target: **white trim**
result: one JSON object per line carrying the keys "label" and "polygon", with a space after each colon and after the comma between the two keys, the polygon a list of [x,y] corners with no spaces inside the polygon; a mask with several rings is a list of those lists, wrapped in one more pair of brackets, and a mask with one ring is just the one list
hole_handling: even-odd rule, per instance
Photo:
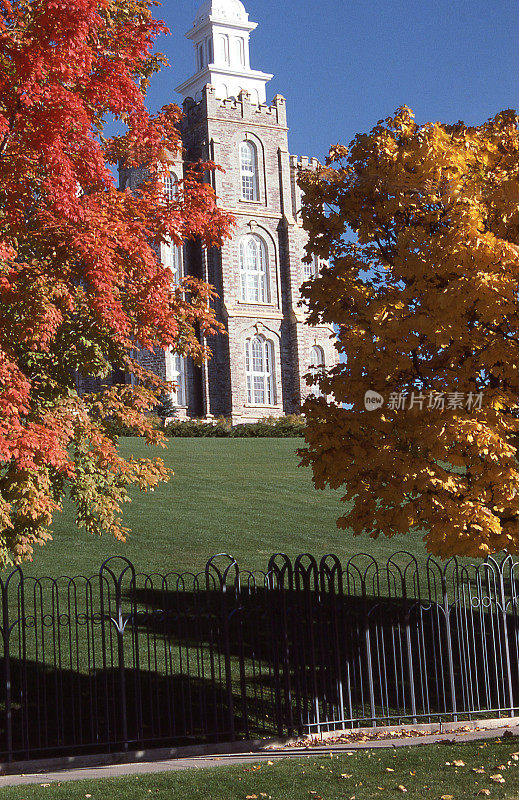
{"label": "white trim", "polygon": [[245,202],[259,202],[258,179],[258,154],[256,145],[251,139],[241,140],[239,144],[240,180],[240,201]]}
{"label": "white trim", "polygon": [[255,335],[245,340],[245,363],[247,396],[246,405],[254,407],[271,407],[275,405],[274,388],[275,384],[274,349],[272,342],[259,334]]}
{"label": "white trim", "polygon": [[254,233],[243,235],[239,241],[240,290],[240,302],[255,305],[270,305],[270,295],[268,257],[268,247],[263,238]]}

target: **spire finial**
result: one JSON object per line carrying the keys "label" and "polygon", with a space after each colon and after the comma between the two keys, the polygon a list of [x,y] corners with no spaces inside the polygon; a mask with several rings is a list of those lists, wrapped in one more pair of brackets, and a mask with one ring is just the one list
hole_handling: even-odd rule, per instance
{"label": "spire finial", "polygon": [[252,104],[264,104],[266,100],[266,83],[274,76],[250,68],[249,44],[250,34],[258,25],[249,21],[249,16],[241,0],[205,0],[196,15],[193,28],[185,35],[194,42],[197,71],[195,75],[176,88],[185,98],[190,96],[197,100],[201,98],[203,88],[208,84],[215,87],[217,99],[237,98],[243,90],[248,91]]}

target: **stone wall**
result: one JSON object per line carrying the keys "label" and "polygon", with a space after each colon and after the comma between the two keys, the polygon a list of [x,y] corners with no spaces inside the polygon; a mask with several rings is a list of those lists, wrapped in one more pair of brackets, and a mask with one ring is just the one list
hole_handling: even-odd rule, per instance
{"label": "stone wall", "polygon": [[[234,214],[237,223],[232,236],[220,249],[204,250],[199,243],[186,243],[184,250],[184,272],[203,278],[214,286],[219,295],[213,305],[217,317],[225,326],[226,334],[210,337],[206,343],[212,351],[212,359],[200,369],[188,360],[186,367],[187,404],[180,415],[197,416],[232,416],[234,421],[245,421],[297,412],[309,389],[303,377],[309,370],[311,349],[316,343],[323,349],[327,366],[337,363],[332,330],[325,327],[310,328],[305,323],[305,310],[300,304],[300,286],[305,278],[302,262],[307,238],[300,221],[300,192],[297,182],[297,170],[317,167],[316,159],[298,159],[289,155],[285,98],[277,94],[270,106],[251,104],[249,93],[243,90],[238,99],[217,100],[213,86],[205,86],[201,102],[186,100],[181,128],[185,161],[212,160],[222,166],[225,172],[216,171],[211,177],[220,206]],[[243,302],[241,298],[239,242],[242,237],[252,232],[264,241],[268,258],[268,289],[266,303]],[[272,343],[274,359],[273,380],[274,397],[269,405],[254,406],[248,402],[245,351],[246,340],[256,334]],[[254,142],[258,159],[258,197],[253,201],[242,200],[239,147],[243,140]],[[162,376],[168,377],[164,353],[141,351],[138,360]],[[136,191],[145,176],[144,170],[122,168],[121,188]],[[182,177],[182,164],[177,160],[171,166],[177,176]]]}
{"label": "stone wall", "polygon": [[[208,279],[216,286],[220,299],[215,308],[228,333],[227,342],[219,346],[214,342],[214,357],[207,370],[210,412],[230,414],[236,419],[254,419],[299,411],[302,398],[310,391],[302,376],[309,370],[311,346],[318,344],[324,352],[326,364],[336,363],[337,356],[330,337],[334,332],[327,328],[309,328],[304,325],[305,313],[298,305],[300,298],[299,288],[304,278],[302,261],[307,238],[297,213],[300,206],[300,191],[297,185],[297,169],[318,166],[315,159],[299,159],[289,156],[285,99],[278,94],[270,106],[253,105],[247,92],[242,92],[238,99],[217,100],[213,88],[207,85],[198,104],[188,99],[184,104],[184,119],[182,133],[188,159],[209,158],[224,167],[226,173],[216,172],[212,180],[220,205],[234,214],[237,221],[232,240],[226,242],[220,251],[208,256]],[[267,406],[253,406],[247,403],[245,340],[256,332],[272,342],[274,349],[274,402]],[[259,235],[266,244],[269,264],[268,302],[260,304],[244,303],[240,297],[239,241],[247,232]],[[242,140],[253,141],[258,157],[258,198],[254,201],[241,200],[239,145]]]}

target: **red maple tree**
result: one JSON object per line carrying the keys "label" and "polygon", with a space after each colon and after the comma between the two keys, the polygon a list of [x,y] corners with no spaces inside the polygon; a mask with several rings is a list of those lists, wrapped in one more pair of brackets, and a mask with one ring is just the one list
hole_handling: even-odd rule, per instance
{"label": "red maple tree", "polygon": [[[51,520],[67,491],[76,506],[78,523],[91,532],[107,531],[122,539],[121,508],[131,484],[148,489],[169,477],[161,459],[126,460],[118,453],[114,422],[129,426],[155,444],[161,439],[146,415],[164,386],[131,358],[135,346],[170,348],[201,361],[206,355],[199,336],[219,329],[209,308],[212,287],[189,277],[176,289],[170,272],[161,265],[156,253],[161,242],[199,238],[205,246],[220,244],[232,220],[217,209],[213,190],[201,179],[207,164],[188,171],[173,200],[164,198],[162,172],[170,154],[179,152],[179,109],[169,105],[153,117],[144,106],[150,78],[165,60],[153,51],[153,43],[166,26],[154,18],[149,0],[0,0],[0,567],[31,557],[34,545],[49,540]],[[137,375],[138,386],[120,385],[81,398],[76,391],[76,374],[106,376],[115,368]],[[148,178],[137,194],[117,191],[109,165],[122,158],[129,164],[146,164]],[[128,129],[124,136],[105,140],[102,135],[106,119],[120,119]]]}

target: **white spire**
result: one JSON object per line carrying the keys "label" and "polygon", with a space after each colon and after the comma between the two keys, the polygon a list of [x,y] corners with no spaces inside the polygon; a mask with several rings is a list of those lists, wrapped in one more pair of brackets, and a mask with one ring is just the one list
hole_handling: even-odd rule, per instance
{"label": "white spire", "polygon": [[196,101],[205,85],[210,84],[215,87],[217,98],[222,99],[238,95],[243,90],[250,92],[252,103],[266,103],[266,83],[274,76],[250,69],[249,42],[250,34],[258,25],[251,22],[243,4],[240,0],[206,0],[200,8],[196,16],[193,27],[185,36],[194,42],[197,71],[195,75],[176,88],[184,97],[193,97]]}
{"label": "white spire", "polygon": [[200,8],[196,16],[194,25],[196,25],[211,16],[222,20],[241,21],[248,22],[248,15],[243,4],[240,0],[206,0]]}

